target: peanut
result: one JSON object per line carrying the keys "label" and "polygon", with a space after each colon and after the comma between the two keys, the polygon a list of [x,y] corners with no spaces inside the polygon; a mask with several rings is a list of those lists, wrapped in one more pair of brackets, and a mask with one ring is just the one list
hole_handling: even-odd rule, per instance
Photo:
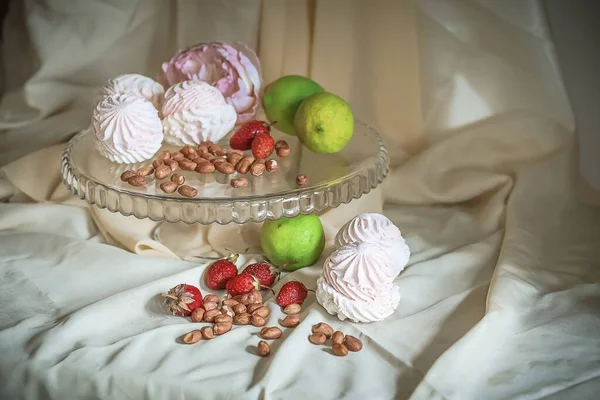
{"label": "peanut", "polygon": [[337,331],[333,333],[332,338],[332,343],[335,344],[342,344],[344,341],[344,336],[343,332],[339,331]]}
{"label": "peanut", "polygon": [[251,304],[247,306],[247,312],[252,314],[254,311],[264,306],[261,304]]}
{"label": "peanut", "polygon": [[170,167],[164,164],[161,165],[155,169],[155,178],[161,180],[159,179],[163,179],[166,177],[171,173],[171,171]]}
{"label": "peanut", "polygon": [[219,162],[215,162],[214,166],[217,171],[227,175],[232,174],[235,170],[234,166],[230,163],[224,160]]}
{"label": "peanut", "polygon": [[229,154],[237,154],[243,156],[244,156],[244,152],[242,150],[236,149],[230,149],[228,153]]}
{"label": "peanut", "polygon": [[301,306],[298,304],[291,304],[287,306],[283,309],[283,311],[284,313],[289,315],[293,314],[297,314],[300,313],[301,309]]}
{"label": "peanut", "polygon": [[235,179],[231,179],[230,183],[231,187],[236,188],[240,188],[247,187],[249,183],[249,181],[245,178],[233,178]]}
{"label": "peanut", "polygon": [[290,148],[287,142],[283,140],[279,140],[281,141],[276,142],[275,146],[276,154],[280,157],[288,157],[291,151]]}
{"label": "peanut", "polygon": [[219,335],[223,334],[231,330],[232,328],[232,323],[230,322],[218,322],[220,323],[216,323],[213,327],[214,334]]}
{"label": "peanut", "polygon": [[241,154],[229,152],[227,155],[227,161],[231,163],[231,164],[235,166],[244,156]]}
{"label": "peanut", "polygon": [[252,315],[251,322],[253,326],[259,327],[263,326],[266,324],[266,320],[262,317],[258,315]]}
{"label": "peanut", "polygon": [[252,312],[252,315],[255,316],[255,315],[259,316],[263,318],[267,318],[270,314],[270,312],[268,308],[264,306],[259,307],[259,308]]}
{"label": "peanut", "polygon": [[319,333],[315,333],[311,335],[308,338],[311,343],[317,345],[324,344],[327,338],[323,334]]}
{"label": "peanut", "polygon": [[344,344],[333,344],[332,349],[333,354],[337,356],[343,357],[348,355],[348,350]]}
{"label": "peanut", "polygon": [[297,186],[302,187],[307,185],[308,183],[308,178],[307,176],[303,174],[299,174],[296,178],[296,182]]}
{"label": "peanut", "polygon": [[234,304],[233,309],[234,313],[237,315],[241,314],[246,313],[247,309],[247,307],[243,304],[239,303],[235,305]]}
{"label": "peanut", "polygon": [[214,323],[219,323],[224,322],[231,323],[233,322],[233,318],[230,316],[226,314],[220,314],[222,315],[217,315],[214,319]]}
{"label": "peanut", "polygon": [[176,191],[178,186],[177,183],[176,183],[172,181],[167,181],[160,184],[160,189],[166,193],[172,193]]}
{"label": "peanut", "polygon": [[170,179],[170,180],[178,185],[183,185],[185,182],[185,177],[181,175],[177,174],[173,174]]}
{"label": "peanut", "polygon": [[208,152],[213,154],[216,155],[215,153],[218,152],[222,152],[222,149],[220,145],[216,144],[212,144],[208,146]]}
{"label": "peanut", "polygon": [[250,168],[254,161],[254,157],[244,157],[236,164],[235,168],[237,172],[241,174],[245,174],[249,172]]}
{"label": "peanut", "polygon": [[197,189],[187,185],[183,185],[179,187],[178,191],[182,196],[189,197],[194,197],[196,196],[198,192]]}
{"label": "peanut", "polygon": [[299,317],[295,316],[286,316],[281,322],[280,320],[280,325],[281,325],[285,327],[291,328],[295,327],[299,325],[300,321]]}
{"label": "peanut", "polygon": [[250,168],[250,173],[254,176],[259,176],[263,174],[265,170],[265,164],[264,160],[260,159],[256,159],[253,163]]}
{"label": "peanut", "polygon": [[221,313],[228,316],[233,317],[235,314],[232,309],[231,307],[227,306],[223,306],[221,309]]}
{"label": "peanut", "polygon": [[202,307],[197,307],[192,311],[191,318],[192,322],[200,322],[204,319],[203,318],[205,311]]}
{"label": "peanut", "polygon": [[353,352],[357,352],[361,350],[362,350],[363,345],[361,341],[357,338],[353,336],[349,335],[346,335],[343,343],[348,350]]}
{"label": "peanut", "polygon": [[203,318],[205,322],[207,322],[212,323],[218,315],[222,315],[220,311],[216,309],[212,309],[214,310],[209,310],[205,312]]}
{"label": "peanut", "polygon": [[214,336],[214,332],[213,328],[209,326],[204,326],[200,331],[204,339],[209,340],[213,338]]}
{"label": "peanut", "polygon": [[121,174],[120,179],[125,182],[129,181],[128,180],[134,176],[138,175],[139,174],[135,171],[131,170],[126,170]]}
{"label": "peanut", "polygon": [[215,295],[211,294],[210,295],[206,295],[203,300],[204,303],[210,302],[219,303],[219,297]]}
{"label": "peanut", "polygon": [[197,167],[197,163],[186,159],[182,159],[184,160],[179,161],[179,167],[183,170],[193,171]]}
{"label": "peanut", "polygon": [[187,145],[180,150],[180,151],[186,158],[188,155],[196,153],[196,149],[191,146]]}
{"label": "peanut", "polygon": [[279,338],[282,334],[282,330],[280,328],[276,327],[266,327],[261,330],[260,334],[263,339],[268,339],[270,340]]}
{"label": "peanut", "polygon": [[322,322],[312,326],[312,332],[313,334],[318,333],[320,333],[326,336],[326,338],[330,338],[333,334],[334,332],[333,328],[329,325],[323,322]]}
{"label": "peanut", "polygon": [[208,147],[206,145],[200,144],[197,149],[197,152],[200,153],[208,153]]}
{"label": "peanut", "polygon": [[233,319],[234,324],[239,325],[246,325],[250,324],[251,320],[251,315],[247,313],[239,313],[241,314],[237,314]]}
{"label": "peanut", "polygon": [[221,151],[216,151],[213,153],[215,156],[216,157],[226,159],[227,159],[227,154],[225,152]]}
{"label": "peanut", "polygon": [[154,172],[154,168],[152,167],[143,167],[138,170],[137,173],[142,176],[147,176],[153,173]]}
{"label": "peanut", "polygon": [[207,312],[208,311],[209,311],[217,309],[218,305],[217,303],[210,301],[206,301],[208,302],[204,302],[203,306]]}
{"label": "peanut", "polygon": [[195,153],[194,153],[187,155],[187,159],[193,162],[194,162],[198,163],[202,158],[199,154]]}
{"label": "peanut", "polygon": [[152,163],[152,167],[155,168],[155,169],[164,164],[165,163],[161,160],[155,159]]}
{"label": "peanut", "polygon": [[199,156],[204,159],[208,161],[213,162],[216,158],[213,154],[207,153],[203,153]]}
{"label": "peanut", "polygon": [[129,178],[127,182],[132,186],[138,187],[143,186],[146,184],[144,177],[140,175],[136,175],[130,178]]}
{"label": "peanut", "polygon": [[257,354],[262,357],[266,357],[269,356],[270,352],[270,348],[269,344],[265,341],[260,341],[257,346]]}
{"label": "peanut", "polygon": [[266,161],[265,166],[266,171],[271,172],[276,172],[278,169],[279,168],[278,163],[277,161],[273,159],[270,159]]}
{"label": "peanut", "polygon": [[159,155],[158,160],[166,161],[164,160],[170,159],[171,155],[172,154],[168,151],[164,151]]}
{"label": "peanut", "polygon": [[179,162],[180,161],[186,157],[180,152],[173,152],[175,153],[171,153],[171,159]]}
{"label": "peanut", "polygon": [[250,292],[249,293],[249,300],[250,304],[262,304],[263,300],[261,293],[258,290],[254,289]]}
{"label": "peanut", "polygon": [[214,172],[215,168],[215,166],[210,162],[206,160],[202,159],[201,160],[203,161],[200,161],[195,169],[196,173],[206,174]]}
{"label": "peanut", "polygon": [[201,331],[197,330],[193,330],[193,331],[187,333],[183,338],[183,342],[187,344],[192,344],[196,343],[200,341],[202,337],[202,335]]}
{"label": "peanut", "polygon": [[228,306],[232,307],[239,304],[240,303],[236,300],[232,299],[227,299],[222,302],[222,303],[224,306]]}
{"label": "peanut", "polygon": [[166,165],[172,170],[170,171],[174,171],[179,168],[179,164],[177,161],[170,159],[168,159],[164,161],[165,165]]}

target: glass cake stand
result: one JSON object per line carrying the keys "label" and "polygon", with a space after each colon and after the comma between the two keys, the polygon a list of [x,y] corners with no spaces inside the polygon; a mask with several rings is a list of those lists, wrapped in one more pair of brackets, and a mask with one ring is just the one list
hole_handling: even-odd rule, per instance
{"label": "glass cake stand", "polygon": [[[303,147],[295,137],[273,130],[274,140],[285,139],[292,149],[290,156],[283,158],[273,155],[280,165],[276,172],[266,172],[261,176],[243,175],[250,181],[247,188],[232,188],[229,183],[238,173],[229,176],[219,173],[201,174],[191,171],[176,171],[186,177],[186,184],[198,189],[197,198],[186,198],[177,193],[167,194],[160,190],[158,181],[153,177],[147,177],[147,185],[143,187],[134,187],[120,180],[120,176],[124,171],[150,165],[152,160],[136,164],[117,164],[103,157],[94,149],[93,133],[88,130],[79,133],[70,140],[62,156],[61,174],[64,183],[75,195],[91,204],[125,215],[169,223],[202,224],[220,224],[258,222],[268,219],[275,220],[300,214],[319,213],[361,197],[379,185],[387,175],[389,168],[389,156],[381,138],[375,130],[362,122],[356,121],[354,134],[350,142],[341,152],[334,154],[316,154]],[[299,173],[308,176],[308,184],[300,188],[296,186],[296,178]],[[161,150],[175,151],[179,148],[165,144]],[[228,138],[219,143],[224,149],[228,148]],[[155,239],[159,239],[159,228],[155,233]]]}

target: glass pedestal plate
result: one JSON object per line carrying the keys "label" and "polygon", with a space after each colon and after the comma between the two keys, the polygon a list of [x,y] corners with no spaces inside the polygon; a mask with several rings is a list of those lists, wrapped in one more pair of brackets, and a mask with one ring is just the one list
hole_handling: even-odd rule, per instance
{"label": "glass pedestal plate", "polygon": [[[210,174],[199,174],[193,171],[175,171],[184,176],[187,184],[199,190],[196,198],[186,198],[177,193],[165,194],[159,187],[161,182],[150,176],[146,178],[147,186],[133,187],[119,179],[124,170],[140,168],[151,164],[151,160],[136,164],[122,164],[114,163],[103,157],[95,150],[92,131],[83,131],[70,140],[63,154],[61,168],[62,179],[74,195],[100,208],[138,218],[147,218],[160,222],[154,232],[154,239],[164,243],[168,232],[194,229],[193,224],[220,224],[258,222],[268,219],[275,220],[300,214],[320,213],[359,198],[379,185],[387,175],[389,168],[388,153],[380,136],[375,130],[362,122],[356,121],[354,135],[350,142],[341,152],[334,154],[316,154],[303,147],[295,137],[273,130],[275,140],[283,139],[288,142],[292,150],[290,156],[283,158],[272,155],[279,163],[279,169],[275,172],[266,172],[260,176],[244,175],[249,181],[247,188],[232,188],[229,181],[240,174],[225,175],[217,172]],[[308,176],[308,184],[303,187],[296,187],[296,178],[299,173]],[[176,147],[165,144],[161,150],[177,151]],[[228,138],[219,143],[224,149],[228,149]]]}

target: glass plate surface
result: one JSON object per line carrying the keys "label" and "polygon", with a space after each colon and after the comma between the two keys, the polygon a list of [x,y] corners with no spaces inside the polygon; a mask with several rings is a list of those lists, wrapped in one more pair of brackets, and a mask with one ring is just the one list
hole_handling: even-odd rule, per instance
{"label": "glass plate surface", "polygon": [[[148,218],[158,221],[211,224],[216,223],[222,224],[254,222],[325,211],[356,199],[369,192],[383,181],[389,171],[389,160],[387,151],[378,133],[374,129],[356,120],[354,135],[350,142],[341,152],[334,154],[316,154],[301,145],[296,137],[272,130],[275,140],[284,139],[291,145],[291,155],[283,159],[272,154],[279,164],[278,172],[266,172],[260,177],[244,174],[250,184],[245,188],[231,188],[229,181],[240,174],[225,175],[220,173],[202,175],[192,171],[175,171],[185,176],[187,184],[199,190],[196,198],[186,198],[177,193],[167,194],[161,191],[158,185],[165,180],[158,181],[153,177],[146,177],[147,185],[143,187],[134,187],[120,180],[120,176],[126,169],[136,169],[150,165],[152,160],[135,164],[117,164],[103,157],[95,150],[92,131],[83,131],[70,140],[63,154],[61,168],[63,182],[75,195],[91,204],[128,216],[133,215],[138,218]],[[300,188],[296,187],[297,174],[305,174],[309,181],[307,186]],[[161,150],[177,151],[177,147],[165,144]],[[227,151],[228,137],[219,144]]]}

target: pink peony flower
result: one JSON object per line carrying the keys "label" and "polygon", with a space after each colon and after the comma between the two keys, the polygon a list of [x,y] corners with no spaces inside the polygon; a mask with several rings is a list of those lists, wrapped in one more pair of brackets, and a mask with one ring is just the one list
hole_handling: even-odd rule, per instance
{"label": "pink peony flower", "polygon": [[178,52],[167,62],[163,63],[162,67],[164,78],[169,86],[186,80],[200,80],[208,83],[219,89],[225,98],[226,102],[234,107],[238,115],[237,124],[245,123],[253,119],[259,107],[262,82],[259,59],[253,50],[241,43],[228,44],[220,42],[210,42],[196,45]]}

